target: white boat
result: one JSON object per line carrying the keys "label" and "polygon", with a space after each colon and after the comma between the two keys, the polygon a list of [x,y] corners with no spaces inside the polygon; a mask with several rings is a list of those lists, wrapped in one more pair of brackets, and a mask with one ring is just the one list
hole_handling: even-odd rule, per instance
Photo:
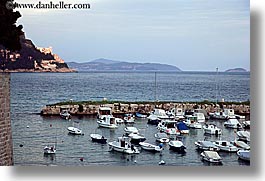
{"label": "white boat", "polygon": [[124,123],[124,120],[120,118],[115,118],[115,120],[117,124],[121,124]]}
{"label": "white boat", "polygon": [[167,116],[171,118],[172,116],[174,119],[181,120],[179,119],[184,119],[184,113],[182,109],[183,108],[175,108],[171,109],[171,110],[166,112],[167,115],[169,115]]}
{"label": "white boat", "polygon": [[135,144],[139,144],[140,142],[144,142],[146,139],[144,136],[138,133],[131,133],[127,136],[130,138],[131,143]]}
{"label": "white boat", "polygon": [[197,141],[194,143],[197,149],[200,150],[217,151],[218,151],[221,149],[218,147],[210,141]]}
{"label": "white boat", "polygon": [[185,152],[186,147],[184,146],[183,142],[178,140],[176,140],[172,141],[174,140],[170,141],[168,145],[169,145],[169,149],[174,151],[181,152]]}
{"label": "white boat", "polygon": [[140,142],[139,145],[140,145],[142,149],[149,151],[158,152],[160,152],[164,149],[160,146],[155,145],[148,143],[144,142]]}
{"label": "white boat", "polygon": [[244,129],[250,129],[250,121],[243,121],[242,125]]}
{"label": "white boat", "polygon": [[73,125],[73,126],[67,128],[68,132],[71,134],[78,135],[82,135],[82,130],[77,127],[75,127],[75,124],[79,125],[79,122],[75,122],[74,120]]}
{"label": "white boat", "polygon": [[180,133],[176,125],[177,121],[171,120],[163,120],[158,124],[157,129],[159,130],[166,133],[166,134],[173,135],[179,135]]}
{"label": "white boat", "polygon": [[156,133],[155,135],[156,141],[160,142],[161,143],[168,143],[170,141],[167,134],[165,133]]}
{"label": "white boat", "polygon": [[234,145],[240,149],[249,150],[250,148],[250,146],[243,141],[237,140],[235,140],[234,143]]}
{"label": "white boat", "polygon": [[238,157],[243,160],[248,161],[250,161],[250,150],[239,150],[237,153]]}
{"label": "white boat", "polygon": [[139,113],[140,112],[136,112],[135,114],[137,118],[147,118],[147,115]]}
{"label": "white boat", "polygon": [[51,145],[53,146],[47,145],[49,146],[45,146],[44,149],[44,154],[55,154],[56,152],[56,145]]}
{"label": "white boat", "polygon": [[250,142],[250,132],[248,131],[237,131],[236,133],[239,140],[246,141],[246,142]]}
{"label": "white boat", "polygon": [[169,119],[169,116],[167,115],[165,110],[161,109],[154,109],[154,110],[151,114],[156,116],[160,119]]}
{"label": "white boat", "polygon": [[97,118],[98,116],[98,119],[102,119],[103,117],[112,115],[112,109],[109,107],[99,107]]}
{"label": "white boat", "polygon": [[237,128],[242,128],[242,126],[236,118],[229,118],[228,120],[224,122],[224,126],[228,128],[239,129]]}
{"label": "white boat", "polygon": [[207,124],[203,126],[204,132],[206,134],[216,135],[220,135],[222,132],[222,130],[215,125],[213,124]]}
{"label": "white boat", "polygon": [[117,128],[118,126],[118,124],[116,122],[115,117],[114,117],[111,115],[105,115],[100,117],[102,118],[98,120],[97,121],[97,122],[100,127],[109,128]]}
{"label": "white boat", "polygon": [[62,118],[67,120],[71,118],[71,114],[66,110],[62,110],[60,113],[60,115]]}
{"label": "white boat", "polygon": [[140,153],[136,146],[130,145],[132,144],[128,142],[128,137],[117,137],[119,138],[115,141],[111,142],[108,143],[111,149],[116,151],[128,154],[136,154]]}
{"label": "white boat", "polygon": [[197,117],[192,115],[187,115],[185,120],[183,121],[189,128],[196,129],[200,129],[202,128],[202,124],[197,121]]}
{"label": "white boat", "polygon": [[90,134],[90,136],[93,142],[96,142],[104,144],[107,142],[107,139],[103,136],[99,134]]}
{"label": "white boat", "polygon": [[134,115],[132,114],[125,114],[124,118],[124,122],[127,123],[134,123],[135,121]]}
{"label": "white boat", "polygon": [[200,123],[204,123],[205,121],[205,117],[203,113],[199,112],[195,112],[194,115],[196,118],[197,116],[197,122]]}
{"label": "white boat", "polygon": [[124,130],[126,134],[136,133],[137,135],[139,132],[139,130],[135,127],[125,127]]}
{"label": "white boat", "polygon": [[160,119],[155,115],[152,114],[147,117],[148,121],[147,124],[156,125],[156,127],[159,123],[160,121],[161,123],[161,119]]}
{"label": "white boat", "polygon": [[220,148],[221,151],[232,152],[237,152],[238,150],[239,149],[235,146],[234,145],[232,142],[226,141],[222,141],[218,140],[220,141],[213,141],[214,145],[215,145]]}
{"label": "white boat", "polygon": [[202,160],[203,160],[213,163],[221,163],[222,161],[222,159],[217,152],[213,151],[203,151],[201,154]]}

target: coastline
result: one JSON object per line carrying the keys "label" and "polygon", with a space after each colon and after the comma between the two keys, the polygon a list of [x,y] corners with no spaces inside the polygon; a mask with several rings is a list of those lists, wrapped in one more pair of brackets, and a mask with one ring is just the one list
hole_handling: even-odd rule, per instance
{"label": "coastline", "polygon": [[59,69],[42,70],[28,69],[24,69],[8,70],[0,70],[0,72],[13,73],[46,73],[44,72],[51,73],[74,73],[79,72],[74,69],[62,68]]}

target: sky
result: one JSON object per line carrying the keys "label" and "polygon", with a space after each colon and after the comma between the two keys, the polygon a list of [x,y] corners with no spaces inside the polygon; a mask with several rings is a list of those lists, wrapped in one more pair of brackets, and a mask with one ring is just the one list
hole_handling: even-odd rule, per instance
{"label": "sky", "polygon": [[[100,58],[123,61],[144,63],[148,62],[157,63],[164,63],[176,66],[183,70],[192,71],[215,71],[217,66],[221,71],[232,68],[240,67],[250,70],[250,21],[249,0],[65,0],[64,3],[89,3],[92,7],[87,10],[48,10],[18,9],[22,15],[17,24],[22,24],[26,33],[26,37],[32,40],[36,46],[45,47],[53,46],[53,51],[66,61],[85,62]],[[16,0],[21,3],[26,2],[34,3],[39,1],[33,0]],[[51,0],[42,0],[43,4]],[[57,0],[54,3],[61,1]]]}

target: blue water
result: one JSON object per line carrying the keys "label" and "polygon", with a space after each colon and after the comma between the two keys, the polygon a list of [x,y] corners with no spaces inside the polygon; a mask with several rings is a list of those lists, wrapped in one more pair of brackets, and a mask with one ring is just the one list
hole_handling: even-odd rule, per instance
{"label": "blue water", "polygon": [[[88,72],[86,73],[11,73],[11,112],[14,149],[14,161],[16,165],[157,165],[161,159],[165,160],[168,165],[209,165],[200,160],[199,153],[195,150],[194,141],[205,138],[202,130],[192,130],[190,134],[184,137],[184,142],[187,147],[187,153],[184,155],[180,155],[168,150],[168,146],[166,144],[162,155],[143,151],[138,155],[130,156],[108,151],[108,146],[91,142],[89,134],[97,132],[106,136],[110,142],[123,134],[124,125],[121,125],[116,131],[101,128],[97,128],[96,119],[89,117],[73,117],[73,120],[80,121],[80,126],[86,135],[82,136],[68,136],[66,128],[72,125],[72,121],[67,121],[63,120],[58,117],[43,117],[38,114],[45,105],[72,99],[76,101],[91,100],[100,100],[104,97],[110,100],[135,101],[147,101],[155,99],[155,74],[139,72],[134,73],[122,72]],[[180,73],[157,73],[157,99],[161,101],[192,101],[215,100],[217,95],[218,99],[224,98],[227,101],[246,101],[250,99],[250,73],[219,73],[218,77],[214,72],[182,72]],[[140,129],[143,134],[147,137],[148,142],[155,143],[153,135],[158,130],[153,126],[146,126],[147,120],[142,120],[138,119],[134,126]],[[43,149],[44,145],[55,140],[56,137],[58,144],[56,155],[47,157],[43,156]],[[236,154],[220,153],[224,160],[224,165],[246,165],[246,163],[238,160]],[[222,139],[234,140],[234,134],[233,130],[223,128],[223,122],[218,121],[208,120],[215,123],[223,129]],[[214,140],[220,138],[212,137],[206,139]],[[80,162],[79,157],[84,157],[84,161]],[[18,146],[23,143],[23,147]]]}

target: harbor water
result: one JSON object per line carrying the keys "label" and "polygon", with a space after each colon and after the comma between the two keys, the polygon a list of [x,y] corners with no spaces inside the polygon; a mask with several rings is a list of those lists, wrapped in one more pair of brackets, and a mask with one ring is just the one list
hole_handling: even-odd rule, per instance
{"label": "harbor water", "polygon": [[[100,100],[104,97],[109,100],[132,101],[151,101],[155,99],[155,85],[154,73],[149,73],[139,72],[135,73],[121,72],[91,72],[87,73],[15,73],[11,74],[11,115],[13,139],[14,159],[15,165],[63,165],[67,166],[96,165],[106,165],[125,166],[134,165],[149,166],[158,165],[159,161],[164,160],[166,165],[185,166],[205,166],[210,164],[201,161],[200,156],[200,152],[195,149],[194,142],[198,140],[217,140],[221,139],[234,141],[235,135],[234,130],[230,129],[224,128],[223,121],[207,120],[214,123],[223,130],[223,134],[219,137],[213,136],[205,136],[202,130],[190,130],[189,134],[183,136],[183,141],[187,148],[185,154],[179,154],[170,150],[167,144],[165,144],[162,153],[152,153],[142,150],[138,155],[128,155],[110,151],[107,144],[100,144],[92,142],[89,136],[92,133],[98,133],[103,135],[110,141],[116,140],[118,136],[123,136],[125,124],[121,124],[117,129],[113,130],[103,128],[99,128],[96,122],[96,118],[83,116],[73,116],[71,121],[64,120],[56,116],[44,117],[39,114],[41,110],[45,105],[72,99],[76,101],[91,100]],[[246,101],[250,99],[250,73],[219,73],[218,78],[214,72],[182,72],[180,73],[157,73],[157,99],[163,101],[194,101],[213,100],[222,98],[226,101],[236,101],[234,102]],[[147,125],[147,119],[136,119],[134,126],[140,130],[140,133],[144,134],[147,142],[156,144],[154,135],[157,131],[156,127],[152,125]],[[230,153],[220,152],[220,155],[223,159],[223,166],[230,166],[249,165],[249,163],[239,160],[236,153]],[[83,131],[85,135],[77,136],[68,135],[67,127],[72,126],[72,121],[78,121],[80,127]],[[43,148],[46,144],[57,142],[57,151],[55,155],[44,156],[43,152]],[[79,160],[83,157],[83,161]]]}

